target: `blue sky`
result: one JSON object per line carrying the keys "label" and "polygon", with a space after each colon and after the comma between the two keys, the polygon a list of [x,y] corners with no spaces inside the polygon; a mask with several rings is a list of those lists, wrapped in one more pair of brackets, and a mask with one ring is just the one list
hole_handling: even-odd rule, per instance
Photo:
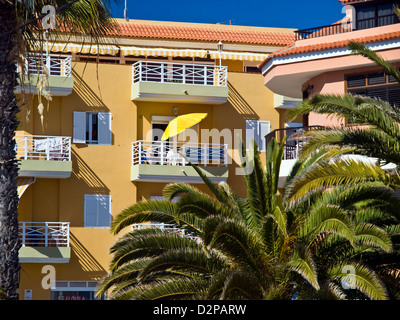
{"label": "blue sky", "polygon": [[[234,0],[175,0],[171,1],[159,0],[127,0],[128,4],[128,18],[133,19],[171,21],[187,22],[210,23],[214,24],[219,23],[239,25],[270,27],[282,27],[302,29],[326,25],[333,23],[344,17],[342,10],[342,5],[336,0],[251,0],[244,1]],[[119,0],[121,4],[112,6],[112,15],[117,18],[123,18],[124,6],[125,0]]]}

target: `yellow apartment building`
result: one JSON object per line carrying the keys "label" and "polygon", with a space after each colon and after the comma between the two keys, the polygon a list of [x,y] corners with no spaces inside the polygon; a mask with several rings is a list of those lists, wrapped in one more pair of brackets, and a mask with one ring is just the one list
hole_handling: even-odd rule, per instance
{"label": "yellow apartment building", "polygon": [[[118,20],[119,32],[109,35],[101,45],[97,46],[66,34],[55,41],[50,39],[44,52],[29,56],[25,61],[25,87],[17,88],[16,95],[24,94],[25,104],[21,109],[19,117],[21,124],[16,136],[17,156],[21,161],[18,181],[20,234],[22,243],[20,251],[20,300],[74,300],[93,299],[97,284],[107,274],[110,259],[109,248],[116,241],[109,228],[113,217],[132,204],[162,196],[164,185],[178,181],[192,183],[203,190],[207,190],[193,169],[181,155],[182,151],[215,182],[228,182],[239,195],[244,193],[241,175],[236,172],[241,160],[235,155],[235,138],[239,133],[246,144],[252,136],[259,144],[260,151],[265,152],[265,134],[285,126],[285,110],[296,101],[273,93],[264,84],[263,78],[257,66],[272,53],[294,42],[294,30],[273,28],[130,20]],[[160,135],[173,118],[189,113],[207,113],[206,117],[191,130],[162,142]],[[37,90],[37,80],[43,78],[42,59],[48,71],[45,93]]]}

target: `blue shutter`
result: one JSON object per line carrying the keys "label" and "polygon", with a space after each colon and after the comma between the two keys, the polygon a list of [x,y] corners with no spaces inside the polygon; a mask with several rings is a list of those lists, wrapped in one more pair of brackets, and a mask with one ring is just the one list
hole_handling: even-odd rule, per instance
{"label": "blue shutter", "polygon": [[270,121],[258,121],[258,140],[256,140],[258,144],[259,150],[263,152],[266,151],[266,144],[265,137],[270,131]]}
{"label": "blue shutter", "polygon": [[73,143],[86,143],[86,113],[84,112],[73,112]]}
{"label": "blue shutter", "polygon": [[89,228],[93,227],[97,227],[97,200],[96,195],[85,195],[84,198],[84,227]]}
{"label": "blue shutter", "polygon": [[246,148],[248,151],[249,147],[249,146],[252,140],[254,140],[258,142],[257,140],[258,132],[257,124],[257,120],[246,120]]}
{"label": "blue shutter", "polygon": [[111,145],[112,140],[111,121],[111,113],[98,113],[98,144],[101,145]]}
{"label": "blue shutter", "polygon": [[110,227],[111,223],[111,195],[97,195],[98,207],[98,227]]}
{"label": "blue shutter", "polygon": [[110,227],[111,223],[111,195],[90,195],[86,194],[84,197],[84,227],[89,228],[106,228]]}

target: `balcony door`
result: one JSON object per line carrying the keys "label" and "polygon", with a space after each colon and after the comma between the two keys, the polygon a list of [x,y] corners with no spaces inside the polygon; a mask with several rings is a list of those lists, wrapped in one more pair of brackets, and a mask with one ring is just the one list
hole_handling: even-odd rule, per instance
{"label": "balcony door", "polygon": [[165,165],[167,157],[168,152],[173,149],[174,144],[176,141],[176,136],[163,141],[161,139],[170,121],[176,117],[164,116],[152,116],[151,125],[151,131],[152,129],[151,135],[152,139],[151,146],[151,159],[153,164]]}

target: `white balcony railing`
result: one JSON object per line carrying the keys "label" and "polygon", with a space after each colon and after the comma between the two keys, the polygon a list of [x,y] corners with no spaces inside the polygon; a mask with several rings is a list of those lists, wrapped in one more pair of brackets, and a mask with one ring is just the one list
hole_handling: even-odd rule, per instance
{"label": "white balcony railing", "polygon": [[32,75],[43,75],[45,72],[44,66],[47,70],[49,76],[56,76],[71,77],[72,75],[71,71],[72,59],[71,55],[48,54],[34,53],[30,53],[29,56],[24,58],[25,64],[25,73]]}
{"label": "white balcony railing", "polygon": [[286,137],[286,142],[284,148],[283,160],[294,160],[298,159],[303,147],[307,142],[311,138],[305,135],[305,133],[311,130],[321,130],[324,128],[321,126],[315,125],[313,126],[298,127],[277,129],[271,132],[265,136],[267,146],[271,140],[275,139],[278,141],[282,141],[283,137]]}
{"label": "white balcony railing", "polygon": [[46,160],[67,161],[71,160],[71,137],[51,136],[38,136],[18,135],[15,136],[16,146],[16,158],[22,160]]}
{"label": "white balcony railing", "polygon": [[150,223],[137,223],[132,225],[132,231],[137,230],[149,228],[155,228],[168,231],[175,232],[183,237],[185,237],[189,238],[198,242],[202,242],[201,238],[190,233],[185,230],[180,228],[175,225],[164,223],[158,223],[152,222]]}
{"label": "white balcony railing", "polygon": [[19,234],[22,242],[22,246],[41,247],[69,247],[70,243],[69,230],[69,222],[19,222]]}
{"label": "white balcony railing", "polygon": [[163,62],[143,61],[139,61],[133,64],[133,83],[144,81],[147,82],[175,83],[200,85],[221,86],[227,86],[227,67],[225,66],[208,65],[200,64],[187,64]]}
{"label": "white balcony railing", "polygon": [[228,165],[227,144],[211,144],[201,143],[197,144],[193,143],[172,143],[164,141],[148,141],[140,140],[132,143],[132,165],[142,164],[163,165],[187,165],[189,164],[188,160],[183,157],[182,154],[186,156],[193,164],[205,166],[209,165],[216,166],[222,166],[226,167]]}

